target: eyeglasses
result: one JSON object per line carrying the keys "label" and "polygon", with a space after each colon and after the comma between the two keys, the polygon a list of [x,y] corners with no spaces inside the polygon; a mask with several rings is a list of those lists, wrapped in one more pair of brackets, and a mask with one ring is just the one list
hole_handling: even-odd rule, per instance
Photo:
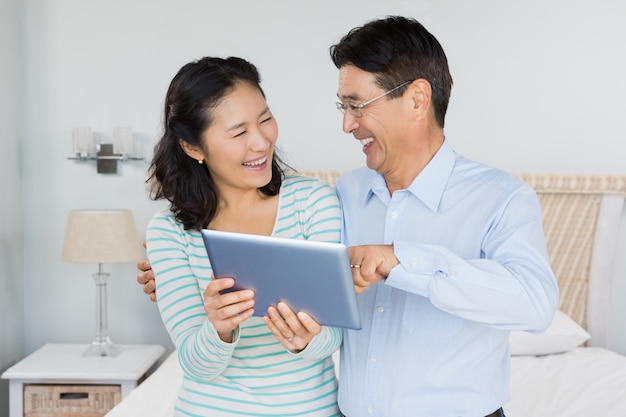
{"label": "eyeglasses", "polygon": [[343,115],[347,109],[354,117],[358,118],[362,117],[362,109],[368,105],[385,96],[407,85],[413,81],[407,81],[403,83],[363,103],[359,104],[350,104],[352,103],[344,104],[341,102],[336,102],[337,108]]}

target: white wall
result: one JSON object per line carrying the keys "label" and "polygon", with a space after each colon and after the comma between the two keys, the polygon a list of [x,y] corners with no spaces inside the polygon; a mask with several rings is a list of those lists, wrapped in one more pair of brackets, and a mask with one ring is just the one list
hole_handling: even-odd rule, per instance
{"label": "white wall", "polygon": [[[0,205],[0,373],[23,357],[24,337],[24,318],[23,307],[21,201],[19,156],[21,96],[20,87],[20,54],[19,33],[20,13],[18,0],[0,0],[0,130],[2,134],[0,141],[0,178],[2,182],[2,197]],[[0,379],[0,416],[8,416],[8,382]]]}
{"label": "white wall", "polygon": [[[352,27],[388,14],[414,15],[438,37],[447,52],[455,82],[447,122],[446,135],[458,152],[514,173],[626,174],[623,159],[626,147],[621,137],[624,131],[626,57],[624,52],[626,4],[618,1],[530,0],[523,2],[502,2],[494,0],[381,1],[371,0],[319,1],[261,1],[158,0],[144,1],[24,0],[25,14],[24,75],[26,112],[22,130],[24,137],[24,201],[26,353],[47,342],[90,342],[95,332],[93,265],[64,264],[60,256],[67,213],[70,209],[93,207],[125,207],[133,209],[140,235],[159,204],[147,200],[143,181],[148,162],[122,164],[119,176],[97,175],[93,164],[70,161],[72,126],[91,125],[102,138],[110,137],[113,126],[132,125],[147,157],[159,132],[163,96],[173,75],[186,62],[205,55],[240,55],[259,65],[268,99],[281,127],[280,142],[294,165],[302,169],[351,169],[364,163],[359,144],[340,131],[340,114],[335,110],[337,73],[328,56],[328,47]],[[134,264],[109,266],[109,321],[111,338],[118,343],[159,342],[171,347],[155,307],[138,289]],[[615,329],[623,327],[625,312],[621,298],[626,292],[626,266],[618,264]],[[614,347],[626,354],[626,340],[617,340]]]}

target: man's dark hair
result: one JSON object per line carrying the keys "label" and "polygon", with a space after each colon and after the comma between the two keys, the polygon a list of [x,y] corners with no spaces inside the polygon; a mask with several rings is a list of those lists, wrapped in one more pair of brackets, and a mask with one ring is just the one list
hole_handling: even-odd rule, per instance
{"label": "man's dark hair", "polygon": [[[421,24],[414,19],[398,16],[389,16],[383,19],[371,21],[360,27],[354,28],[337,43],[330,48],[331,59],[338,69],[346,65],[353,65],[360,69],[374,74],[378,85],[383,89],[389,90],[404,82],[419,79],[425,79],[430,83],[432,91],[432,100],[436,119],[441,128],[443,128],[453,82],[444,50],[436,38]],[[390,98],[402,96],[407,87],[403,87],[390,94]]]}

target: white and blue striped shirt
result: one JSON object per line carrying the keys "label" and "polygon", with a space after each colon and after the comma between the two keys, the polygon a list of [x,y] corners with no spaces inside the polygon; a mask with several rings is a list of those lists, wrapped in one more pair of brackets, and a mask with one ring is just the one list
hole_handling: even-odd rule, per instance
{"label": "white and blue striped shirt", "polygon": [[[327,327],[299,354],[291,354],[276,339],[260,317],[252,317],[240,325],[238,336],[232,343],[223,343],[204,312],[202,294],[211,277],[212,272],[201,235],[198,230],[185,230],[168,208],[155,213],[147,229],[147,253],[156,277],[158,306],[164,323],[177,349],[179,361],[185,375],[175,406],[175,416],[339,416],[336,399],[337,385],[331,354],[339,348],[342,340],[340,329]],[[341,217],[338,200],[331,187],[317,179],[300,176],[288,176],[283,182],[279,196],[279,206],[272,235],[297,239],[338,242],[340,237]]]}

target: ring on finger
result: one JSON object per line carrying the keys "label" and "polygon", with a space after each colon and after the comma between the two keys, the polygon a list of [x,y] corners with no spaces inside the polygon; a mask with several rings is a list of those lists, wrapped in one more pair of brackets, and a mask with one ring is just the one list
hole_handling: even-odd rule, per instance
{"label": "ring on finger", "polygon": [[288,343],[290,342],[294,339],[295,335],[295,334],[291,336],[291,337],[283,339],[286,340],[284,341]]}

